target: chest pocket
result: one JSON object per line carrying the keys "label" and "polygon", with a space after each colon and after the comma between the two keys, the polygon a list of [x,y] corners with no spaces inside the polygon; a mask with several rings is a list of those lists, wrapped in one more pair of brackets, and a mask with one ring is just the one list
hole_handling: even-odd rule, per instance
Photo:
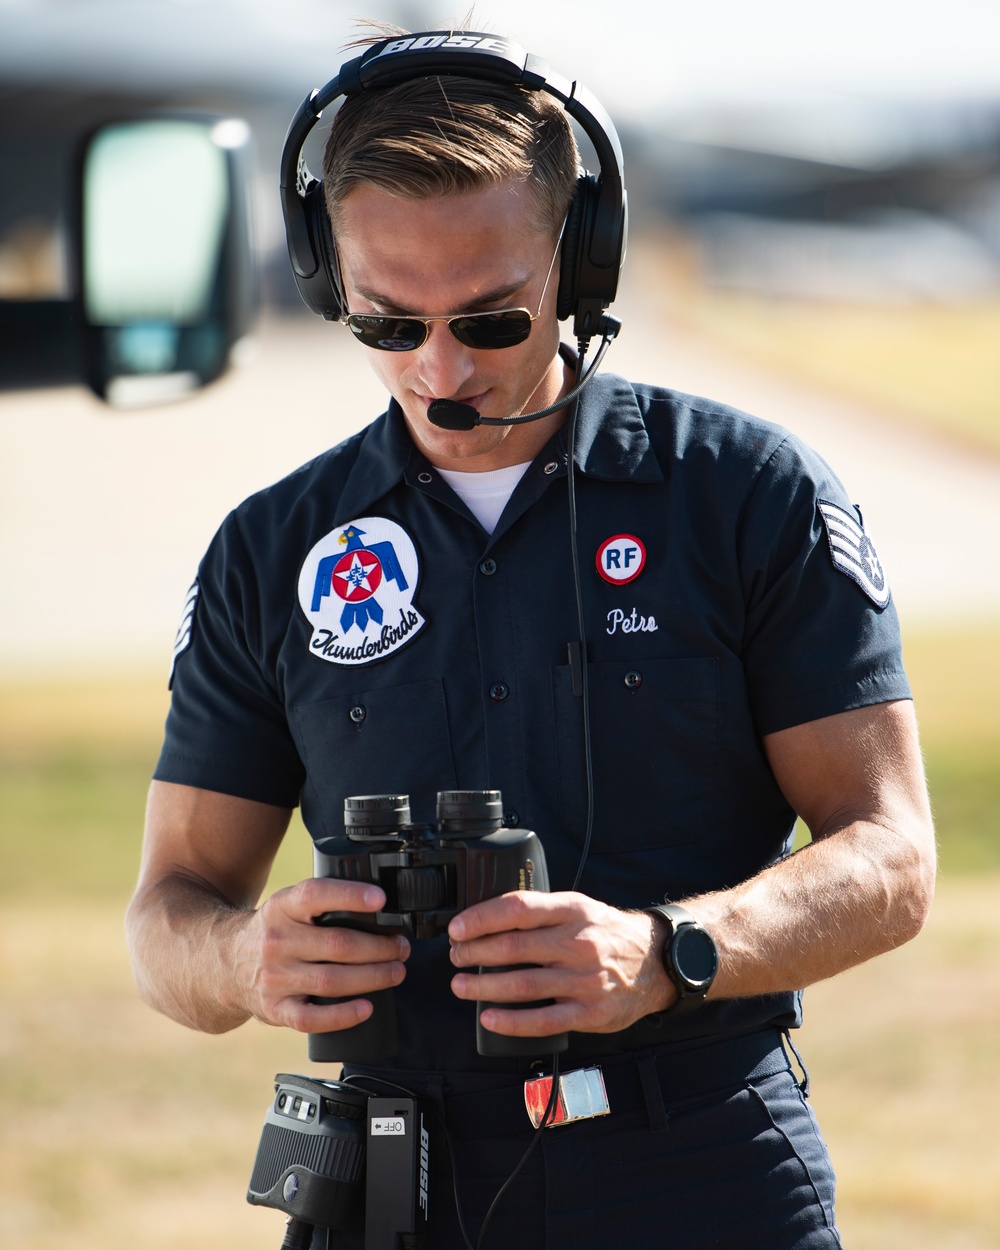
{"label": "chest pocket", "polygon": [[456,773],[450,743],[446,703],[442,682],[436,679],[394,687],[346,692],[342,696],[295,706],[292,720],[309,779],[303,795],[303,818],[313,836],[338,834],[343,832],[343,799],[352,794],[409,793],[413,820],[432,820],[436,791],[456,787]]}
{"label": "chest pocket", "polygon": [[[688,659],[647,659],[637,662],[596,663],[589,666],[591,739],[596,800],[592,851],[614,853],[681,845],[700,838],[718,780],[720,709],[718,661],[708,657]],[[586,806],[581,699],[572,694],[569,666],[553,669],[555,733],[563,830],[578,845],[584,841]]]}

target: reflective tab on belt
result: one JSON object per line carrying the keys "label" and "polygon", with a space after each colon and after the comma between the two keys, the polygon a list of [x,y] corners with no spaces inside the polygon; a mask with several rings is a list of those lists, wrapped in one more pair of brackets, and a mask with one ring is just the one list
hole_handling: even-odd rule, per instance
{"label": "reflective tab on belt", "polygon": [[[545,1125],[550,1127],[609,1114],[610,1109],[602,1071],[599,1065],[566,1073],[559,1077],[558,1097],[554,1113]],[[529,1119],[536,1129],[540,1126],[550,1101],[552,1090],[552,1076],[544,1076],[525,1081],[524,1092],[525,1104]]]}

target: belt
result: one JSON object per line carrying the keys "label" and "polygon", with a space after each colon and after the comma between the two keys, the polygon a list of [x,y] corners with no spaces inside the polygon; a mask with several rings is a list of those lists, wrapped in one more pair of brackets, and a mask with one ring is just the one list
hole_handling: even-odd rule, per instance
{"label": "belt", "polygon": [[[612,1117],[646,1111],[652,1128],[666,1127],[666,1105],[721,1091],[791,1069],[779,1030],[769,1030],[704,1042],[682,1043],[600,1057],[599,1061]],[[447,1124],[455,1139],[492,1137],[531,1131],[525,1105],[523,1077],[498,1086],[495,1078],[477,1074],[448,1074],[443,1080],[431,1074],[395,1071],[392,1079],[422,1092],[442,1090]],[[374,1070],[350,1065],[360,1075]],[[491,1085],[480,1087],[488,1079]]]}

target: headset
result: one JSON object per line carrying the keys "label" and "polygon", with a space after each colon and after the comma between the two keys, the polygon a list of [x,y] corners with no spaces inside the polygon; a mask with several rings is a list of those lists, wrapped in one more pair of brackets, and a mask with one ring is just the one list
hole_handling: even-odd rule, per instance
{"label": "headset", "polygon": [[574,317],[574,334],[583,343],[602,330],[602,316],[615,296],[625,254],[627,231],[627,198],[624,185],[622,148],[614,125],[602,105],[585,87],[551,72],[547,62],[505,38],[480,32],[433,31],[388,38],[372,45],[361,55],[345,63],[335,78],[309,95],[290,123],[280,162],[280,194],[289,255],[298,291],[309,309],[329,320],[337,320],[346,312],[340,295],[337,257],[320,181],[310,173],[303,154],[304,142],[332,102],[428,76],[459,76],[547,93],[554,96],[591,141],[601,167],[599,176],[581,172],[564,230],[557,307],[558,320]]}

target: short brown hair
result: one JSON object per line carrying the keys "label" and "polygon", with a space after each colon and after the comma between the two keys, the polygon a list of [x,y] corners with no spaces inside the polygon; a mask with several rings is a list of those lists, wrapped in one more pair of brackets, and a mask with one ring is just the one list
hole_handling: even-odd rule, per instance
{"label": "short brown hair", "polygon": [[529,184],[536,198],[540,228],[557,235],[573,196],[579,169],[579,154],[569,120],[559,103],[548,94],[457,76],[428,76],[348,98],[336,114],[323,156],[323,183],[328,213],[336,231],[339,207],[350,192],[360,185],[375,186],[397,196],[419,198],[481,190],[509,179]]}

